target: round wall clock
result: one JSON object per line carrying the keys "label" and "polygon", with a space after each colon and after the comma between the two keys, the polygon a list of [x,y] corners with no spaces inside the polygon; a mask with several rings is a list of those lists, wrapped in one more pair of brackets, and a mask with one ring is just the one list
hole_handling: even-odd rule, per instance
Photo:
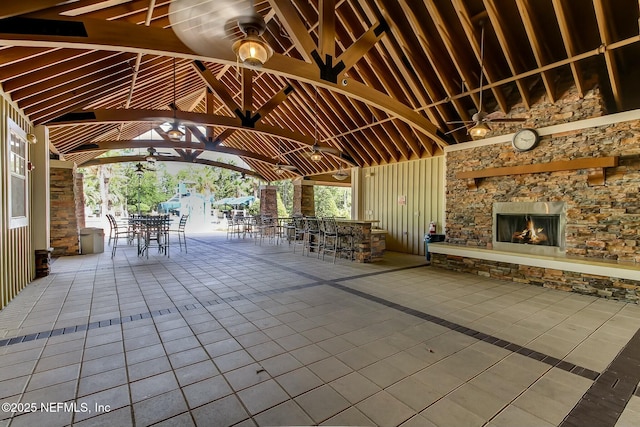
{"label": "round wall clock", "polygon": [[539,135],[535,129],[528,128],[524,128],[514,134],[512,141],[512,145],[515,150],[522,152],[530,150],[536,146],[539,140]]}

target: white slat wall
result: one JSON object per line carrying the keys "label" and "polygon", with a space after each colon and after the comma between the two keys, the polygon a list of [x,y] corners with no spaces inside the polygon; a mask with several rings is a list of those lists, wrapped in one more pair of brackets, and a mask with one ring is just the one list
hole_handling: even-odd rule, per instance
{"label": "white slat wall", "polygon": [[9,154],[7,117],[19,125],[26,132],[31,132],[31,125],[12,103],[0,94],[0,226],[0,310],[34,278],[35,269],[34,260],[34,253],[31,246],[31,230],[30,226],[9,229],[9,191],[10,181],[8,173],[8,162]]}
{"label": "white slat wall", "polygon": [[[373,225],[388,231],[386,243],[387,250],[424,255],[424,235],[428,230],[430,221],[437,221],[437,233],[443,233],[444,207],[444,156],[436,157],[373,167],[363,169],[362,189],[364,196],[364,219],[377,219],[381,222]],[[406,204],[399,203],[403,196]]]}

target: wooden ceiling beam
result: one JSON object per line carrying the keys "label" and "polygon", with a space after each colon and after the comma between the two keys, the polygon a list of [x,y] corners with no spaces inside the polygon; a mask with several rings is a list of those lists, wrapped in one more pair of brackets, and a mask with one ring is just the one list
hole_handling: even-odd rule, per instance
{"label": "wooden ceiling beam", "polygon": [[335,57],[336,34],[335,27],[335,21],[336,15],[335,6],[335,0],[319,0],[319,49],[321,57]]}
{"label": "wooden ceiling beam", "polygon": [[[516,4],[519,12],[536,61],[538,68],[549,62],[545,57],[538,35],[541,31],[538,26],[534,21],[534,17],[530,5],[523,0],[516,0]],[[544,71],[541,74],[548,98],[551,103],[556,103],[555,87],[554,83],[555,79],[555,75],[554,71]]]}
{"label": "wooden ceiling beam", "polygon": [[348,47],[336,60],[337,63],[342,62],[345,67],[343,72],[345,73],[353,67],[355,63],[362,59],[368,51],[378,43],[383,37],[388,29],[386,22],[381,22],[373,26]]}
{"label": "wooden ceiling beam", "polygon": [[[621,98],[621,86],[617,63],[613,51],[606,49],[604,52],[605,63],[609,77],[611,89],[616,106],[619,112],[623,110],[623,106]],[[593,2],[600,38],[605,47],[614,41],[608,23],[608,13],[602,0],[593,0]]]}
{"label": "wooden ceiling beam", "polygon": [[268,0],[279,19],[297,50],[302,57],[304,61],[311,63],[312,61],[311,53],[317,48],[315,41],[311,38],[305,25],[300,18],[295,8],[290,0]]}
{"label": "wooden ceiling beam", "polygon": [[[98,21],[87,19],[82,21],[82,26],[87,32],[87,37],[81,37],[4,33],[0,33],[0,44],[31,46],[44,46],[73,47],[147,53],[162,55],[178,56],[193,59],[207,58],[215,62],[230,64],[235,63],[235,58],[229,44],[224,42],[207,45],[206,52],[197,56],[183,44],[171,30],[140,26],[116,21]],[[319,78],[317,65],[281,55],[276,54],[263,66],[263,70],[302,81],[311,82],[315,84],[373,105],[406,122],[431,138],[441,146],[449,145],[439,134],[436,126],[421,115],[395,99],[358,82],[353,82],[347,86],[338,85]]]}
{"label": "wooden ceiling beam", "polygon": [[[168,110],[130,109],[95,109],[91,110],[83,110],[60,117],[47,123],[48,127],[98,123],[118,123],[123,121],[138,122],[161,122],[173,120],[172,112]],[[223,116],[214,116],[204,113],[199,113],[184,111],[176,111],[176,118],[180,121],[185,123],[189,122],[207,126],[220,126],[253,132],[277,138],[283,138],[302,145],[312,146],[315,141],[313,137],[276,126],[269,125],[257,122],[255,128],[251,129],[244,128],[238,118]],[[321,143],[320,146],[329,146]]]}
{"label": "wooden ceiling beam", "polygon": [[[552,0],[553,5],[564,44],[564,47],[568,57],[572,57],[576,54],[577,50],[572,38],[572,32],[569,26],[568,18],[563,5],[562,0]],[[583,79],[582,73],[577,63],[571,62],[570,67],[573,75],[576,88],[580,97],[584,97],[585,91],[585,85]]]}
{"label": "wooden ceiling beam", "polygon": [[[178,148],[182,148],[192,150],[200,150],[228,154],[246,158],[252,158],[262,162],[275,164],[277,162],[270,157],[249,151],[225,146],[219,146],[213,147],[208,141],[204,142],[199,140],[202,134],[196,127],[197,135],[194,131],[194,137],[200,141],[199,143],[192,142],[190,143],[181,142],[177,143],[169,139],[165,140],[146,140],[140,139],[124,140],[91,141],[82,144],[62,153],[64,154],[73,154],[89,152],[96,152],[114,150],[120,150],[134,148],[169,148],[173,149]],[[193,132],[193,127],[188,129]]]}
{"label": "wooden ceiling beam", "polygon": [[193,69],[198,73],[209,88],[231,112],[235,112],[236,110],[240,110],[240,106],[235,101],[232,94],[229,92],[227,87],[219,80],[212,73],[201,61],[194,61],[192,64]]}
{"label": "wooden ceiling beam", "polygon": [[242,68],[242,109],[243,113],[250,114],[253,110],[253,99],[254,93],[253,88],[253,82],[254,70],[247,68]]}
{"label": "wooden ceiling beam", "polygon": [[[505,58],[513,75],[517,75],[519,71],[516,67],[515,62],[515,56],[512,51],[512,48],[509,42],[509,38],[505,30],[507,29],[498,12],[498,7],[495,3],[495,0],[483,0],[489,19],[491,22]],[[522,101],[526,109],[530,109],[531,103],[529,91],[521,80],[516,80],[516,84],[520,93]]]}
{"label": "wooden ceiling beam", "polygon": [[[129,156],[119,156],[99,158],[94,158],[83,163],[79,166],[84,167],[116,163],[133,162],[146,162],[146,156],[131,155]],[[230,170],[247,175],[263,178],[260,174],[252,170],[221,162],[197,158],[195,158],[188,163],[193,163],[222,168]],[[184,158],[175,156],[171,157],[165,156],[159,156],[157,160],[159,162],[185,162]]]}

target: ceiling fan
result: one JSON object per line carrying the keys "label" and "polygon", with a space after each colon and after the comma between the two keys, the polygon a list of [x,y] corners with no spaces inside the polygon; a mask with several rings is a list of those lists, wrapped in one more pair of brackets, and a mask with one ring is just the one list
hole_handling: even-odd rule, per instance
{"label": "ceiling fan", "polygon": [[292,172],[296,173],[297,169],[296,167],[291,165],[283,164],[276,163],[273,167],[274,172],[279,175],[281,175],[285,173],[286,172]]}
{"label": "ceiling fan", "polygon": [[479,93],[479,111],[472,115],[472,121],[448,121],[447,124],[463,124],[463,125],[445,133],[447,134],[452,133],[462,129],[467,128],[467,133],[474,139],[479,139],[484,138],[491,129],[487,123],[506,123],[523,122],[527,119],[521,118],[509,118],[501,117],[501,112],[488,113],[483,110],[483,89],[484,67],[484,45],[485,33],[484,22],[481,20],[481,53]]}
{"label": "ceiling fan", "polygon": [[195,52],[206,56],[211,46],[218,45],[225,40],[237,35],[237,28],[244,34],[243,38],[235,42],[231,48],[236,54],[238,60],[248,66],[259,67],[273,55],[273,49],[260,37],[267,27],[263,18],[255,9],[253,0],[172,0],[169,9],[169,19],[171,27],[181,41]]}
{"label": "ceiling fan", "polygon": [[305,151],[305,155],[313,161],[321,161],[324,157],[322,153],[327,153],[335,155],[340,155],[340,151],[335,148],[327,146],[320,146],[317,140],[310,148],[309,150]]}
{"label": "ceiling fan", "polygon": [[155,165],[156,161],[161,157],[173,157],[173,156],[167,153],[162,153],[158,152],[155,148],[151,147],[150,147],[148,148],[147,149],[148,153],[145,159],[149,165]]}

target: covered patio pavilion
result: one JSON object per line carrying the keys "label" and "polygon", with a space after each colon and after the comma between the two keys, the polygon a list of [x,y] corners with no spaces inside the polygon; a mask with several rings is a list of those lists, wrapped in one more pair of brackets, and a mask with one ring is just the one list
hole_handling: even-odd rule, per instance
{"label": "covered patio pavilion", "polygon": [[[31,284],[0,313],[4,338],[0,343],[0,386],[2,402],[38,404],[38,410],[20,415],[2,411],[0,425],[22,426],[235,425],[481,426],[635,425],[640,416],[640,396],[632,396],[617,419],[611,412],[593,412],[589,407],[590,399],[616,395],[616,400],[639,381],[632,360],[638,355],[640,306],[427,267],[423,257],[388,252],[383,262],[368,265],[343,261],[331,265],[313,256],[293,255],[288,245],[256,245],[244,239],[226,239],[224,235],[196,234],[189,236],[189,255],[175,251],[171,257],[138,258],[134,248],[121,250],[113,260],[106,254],[58,258],[52,266],[54,273]],[[78,405],[78,410],[42,411],[40,402],[64,402]],[[611,389],[611,378],[619,378],[619,383]]]}
{"label": "covered patio pavilion", "polygon": [[[261,425],[297,424],[442,426],[475,425],[635,425],[639,417],[640,185],[640,89],[637,76],[640,54],[640,4],[635,0],[358,0],[204,0],[34,0],[0,2],[0,384],[6,407],[0,425],[136,424]],[[172,249],[171,257],[138,258],[134,249],[119,247],[112,261],[106,254],[80,255],[80,232],[85,225],[82,167],[146,161],[157,160],[224,168],[261,180],[260,215],[277,213],[276,180],[293,180],[294,215],[315,216],[314,185],[351,187],[351,219],[379,227],[387,252],[373,263],[327,262],[293,253],[287,246],[191,234],[188,256]],[[27,413],[37,402],[52,402],[53,407]],[[235,156],[243,162],[221,161],[222,156]],[[373,248],[373,233],[362,233]]]}

